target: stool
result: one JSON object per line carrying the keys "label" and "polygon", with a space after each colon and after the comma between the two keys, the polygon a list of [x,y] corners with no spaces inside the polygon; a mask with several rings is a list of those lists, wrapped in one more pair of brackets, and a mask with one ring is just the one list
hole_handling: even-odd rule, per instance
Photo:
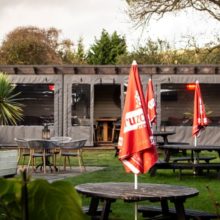
{"label": "stool", "polygon": [[121,124],[117,123],[115,123],[113,124],[112,133],[112,142],[115,142],[115,139],[117,142],[119,137]]}

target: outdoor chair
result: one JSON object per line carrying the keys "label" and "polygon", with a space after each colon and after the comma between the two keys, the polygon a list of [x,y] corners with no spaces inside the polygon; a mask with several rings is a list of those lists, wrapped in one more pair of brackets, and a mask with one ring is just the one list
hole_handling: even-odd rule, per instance
{"label": "outdoor chair", "polygon": [[112,141],[113,143],[118,141],[119,135],[120,134],[121,122],[119,119],[118,121],[117,121],[113,123],[112,134]]}
{"label": "outdoor chair", "polygon": [[68,136],[54,136],[50,138],[50,140],[55,142],[58,146],[59,147],[55,148],[54,153],[54,161],[55,159],[54,163],[56,164],[57,159],[57,155],[60,154],[60,150],[59,143],[68,142],[72,140],[72,138]]}
{"label": "outdoor chair", "polygon": [[80,165],[81,172],[86,170],[83,159],[82,153],[82,149],[84,146],[86,142],[86,140],[84,139],[80,140],[73,140],[68,142],[64,142],[59,144],[60,148],[60,154],[61,158],[64,157],[64,170],[66,170],[67,159],[70,167],[71,169],[70,157],[78,157],[79,167]]}
{"label": "outdoor chair", "polygon": [[94,142],[97,143],[101,141],[102,139],[102,134],[103,126],[101,124],[95,123],[94,126]]}
{"label": "outdoor chair", "polygon": [[[40,158],[42,159],[42,163],[36,166],[36,170],[39,167],[43,168],[43,172],[46,173],[46,166],[49,166],[51,171],[53,170],[52,167],[54,167],[56,171],[57,170],[55,160],[55,156],[54,152],[58,145],[55,145],[57,144],[53,142],[48,140],[30,140],[29,139],[28,144],[30,148],[30,158],[28,164],[28,170],[30,166],[31,163],[32,165],[32,171],[35,165],[35,160],[36,158]],[[49,160],[49,158],[52,158],[52,164]]]}
{"label": "outdoor chair", "polygon": [[23,159],[22,162],[22,167],[24,166],[25,158],[30,156],[30,150],[28,144],[28,142],[26,140],[18,138],[16,138],[14,139],[17,145],[18,149],[18,154],[17,163],[19,163],[22,156]]}

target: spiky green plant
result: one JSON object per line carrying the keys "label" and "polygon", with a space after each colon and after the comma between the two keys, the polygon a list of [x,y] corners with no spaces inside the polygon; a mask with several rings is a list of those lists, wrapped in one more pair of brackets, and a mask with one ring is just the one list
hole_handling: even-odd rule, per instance
{"label": "spiky green plant", "polygon": [[0,125],[16,125],[17,123],[17,121],[21,120],[23,115],[22,104],[21,105],[18,101],[20,100],[16,97],[21,93],[15,93],[15,86],[12,85],[9,80],[7,75],[5,73],[1,72],[0,73]]}

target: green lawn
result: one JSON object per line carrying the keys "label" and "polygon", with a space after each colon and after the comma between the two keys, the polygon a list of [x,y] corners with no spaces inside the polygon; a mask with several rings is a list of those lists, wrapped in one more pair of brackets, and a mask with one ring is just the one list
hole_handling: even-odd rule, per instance
{"label": "green lawn", "polygon": [[[178,172],[177,170],[174,174],[172,170],[158,170],[156,176],[152,177],[148,174],[139,175],[138,179],[139,183],[149,183],[170,184],[188,186],[197,188],[199,191],[199,196],[192,198],[188,199],[185,204],[185,208],[197,209],[216,213],[216,206],[214,205],[216,200],[220,203],[220,179],[216,172],[210,171],[209,175],[199,176],[195,176],[191,174],[193,173],[184,169],[182,177],[180,180]],[[111,150],[87,150],[83,153],[86,166],[102,166],[106,168],[103,170],[91,173],[85,173],[79,176],[67,179],[67,181],[71,182],[75,185],[83,183],[98,182],[133,182],[134,180],[133,174],[129,174],[125,173],[124,169],[121,162],[114,156],[115,151]],[[133,213],[133,204],[124,203],[123,201],[118,201],[112,205],[114,211],[110,214],[111,219],[134,219]],[[88,198],[83,198],[83,205],[88,204]],[[77,160],[71,161],[77,165]],[[208,191],[207,186],[211,191],[211,193]],[[141,216],[138,218],[141,219]]]}

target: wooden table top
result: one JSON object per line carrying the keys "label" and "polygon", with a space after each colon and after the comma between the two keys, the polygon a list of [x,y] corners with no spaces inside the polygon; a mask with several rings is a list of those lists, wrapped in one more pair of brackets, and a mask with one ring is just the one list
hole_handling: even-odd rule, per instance
{"label": "wooden table top", "polygon": [[154,131],[153,134],[155,136],[166,136],[176,134],[176,132],[174,131]]}
{"label": "wooden table top", "polygon": [[138,184],[138,189],[134,189],[134,183],[120,182],[119,183],[113,182],[107,182],[105,183],[89,183],[77,185],[75,188],[77,191],[88,196],[94,197],[114,199],[121,199],[127,201],[140,201],[145,200],[156,201],[160,201],[163,199],[183,199],[195,196],[199,194],[198,189],[182,186],[162,184]]}
{"label": "wooden table top", "polygon": [[106,117],[102,118],[97,118],[96,121],[99,122],[105,122],[112,121],[116,121],[119,119],[115,118],[108,117],[104,118]]}
{"label": "wooden table top", "polygon": [[191,150],[196,150],[194,151],[199,150],[197,151],[202,150],[210,150],[208,151],[215,150],[220,150],[220,146],[212,145],[198,145],[196,146],[184,144],[179,143],[181,144],[167,144],[159,146],[159,148],[164,149],[176,149]]}

